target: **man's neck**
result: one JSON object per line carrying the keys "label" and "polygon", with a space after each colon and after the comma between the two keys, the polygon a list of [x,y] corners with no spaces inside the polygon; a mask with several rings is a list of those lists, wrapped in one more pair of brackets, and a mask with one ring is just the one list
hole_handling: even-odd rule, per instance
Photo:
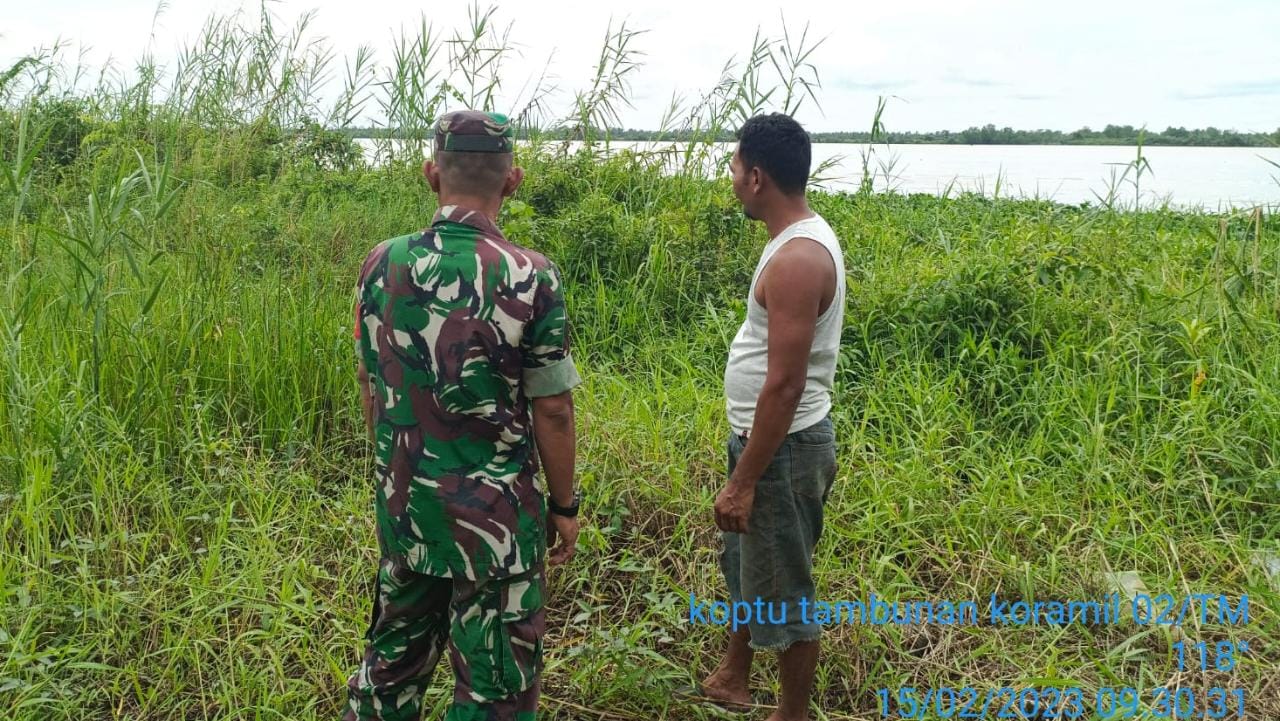
{"label": "man's neck", "polygon": [[503,198],[484,198],[460,194],[442,193],[438,199],[438,205],[442,208],[449,206],[457,206],[483,214],[496,225]]}
{"label": "man's neck", "polygon": [[805,197],[801,195],[794,198],[785,197],[773,208],[763,218],[770,237],[776,237],[786,229],[797,222],[807,219],[816,215],[810,210]]}

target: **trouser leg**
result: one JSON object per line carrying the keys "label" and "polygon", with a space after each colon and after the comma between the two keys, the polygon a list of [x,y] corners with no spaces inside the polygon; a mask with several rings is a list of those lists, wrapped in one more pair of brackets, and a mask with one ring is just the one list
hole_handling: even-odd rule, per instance
{"label": "trouser leg", "polygon": [[348,709],[343,721],[419,721],[422,713],[422,697],[445,645],[449,631],[449,611],[453,585],[450,579],[418,574],[389,559],[384,559],[379,568],[372,620],[367,635],[367,645],[361,664],[348,680]]}

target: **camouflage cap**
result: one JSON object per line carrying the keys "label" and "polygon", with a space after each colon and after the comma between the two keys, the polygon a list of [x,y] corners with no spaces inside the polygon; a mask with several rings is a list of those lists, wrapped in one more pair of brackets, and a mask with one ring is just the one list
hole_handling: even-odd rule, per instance
{"label": "camouflage cap", "polygon": [[514,131],[513,125],[505,115],[471,110],[449,112],[438,119],[435,134],[435,150],[467,152],[508,153],[513,151]]}

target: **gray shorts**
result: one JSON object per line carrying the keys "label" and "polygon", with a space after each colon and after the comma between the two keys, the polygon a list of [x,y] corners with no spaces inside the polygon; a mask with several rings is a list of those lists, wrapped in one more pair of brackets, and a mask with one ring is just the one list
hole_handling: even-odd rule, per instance
{"label": "gray shorts", "polygon": [[[813,552],[822,532],[824,508],[836,474],[836,450],[833,426],[828,417],[809,427],[788,435],[757,483],[747,534],[723,533],[724,549],[721,556],[721,569],[725,577],[731,602],[757,604],[757,598],[769,612],[754,615],[748,625],[753,649],[784,650],[795,642],[817,640],[822,626],[812,622],[812,606],[808,610],[809,619],[802,619],[800,599],[811,605],[816,600],[812,571]],[[728,443],[728,467],[731,475],[746,442],[734,433]]]}

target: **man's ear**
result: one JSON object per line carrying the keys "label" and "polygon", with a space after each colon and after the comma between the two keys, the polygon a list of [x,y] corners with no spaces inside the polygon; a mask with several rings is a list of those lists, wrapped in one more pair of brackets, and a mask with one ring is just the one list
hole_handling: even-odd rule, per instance
{"label": "man's ear", "polygon": [[521,184],[524,177],[524,168],[517,166],[513,166],[509,172],[503,186],[502,193],[503,198],[508,197],[513,195]]}
{"label": "man's ear", "polygon": [[753,192],[758,193],[763,190],[764,181],[763,174],[759,166],[757,166],[752,168],[750,172],[751,174],[749,186]]}
{"label": "man's ear", "polygon": [[424,162],[423,169],[423,173],[427,181],[433,192],[439,195],[440,189],[440,173],[439,166],[429,159]]}

